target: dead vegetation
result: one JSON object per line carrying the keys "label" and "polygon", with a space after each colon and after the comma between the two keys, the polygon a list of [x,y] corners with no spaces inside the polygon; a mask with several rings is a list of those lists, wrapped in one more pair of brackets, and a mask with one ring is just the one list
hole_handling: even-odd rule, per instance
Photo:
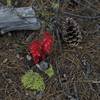
{"label": "dead vegetation", "polygon": [[[55,44],[53,54],[51,55],[51,59],[53,59],[54,57],[55,62],[54,66],[55,72],[55,76],[47,81],[46,86],[47,84],[46,89],[44,93],[35,93],[31,91],[27,90],[24,89],[21,84],[20,79],[21,75],[27,70],[26,66],[24,63],[23,58],[19,58],[21,59],[19,61],[18,52],[18,48],[23,46],[23,44],[26,45],[25,39],[26,40],[28,33],[29,32],[13,32],[11,36],[7,35],[7,34],[3,36],[0,37],[0,100],[100,100],[100,19],[99,15],[100,7],[99,9],[100,1],[98,0],[64,0],[67,2],[63,4],[61,4],[61,12],[62,12],[67,16],[71,17],[78,22],[81,28],[82,36],[83,38],[81,43],[76,47],[70,47],[67,45],[63,43],[62,45],[58,44],[61,42],[58,38],[56,39],[55,37]],[[18,6],[27,6],[32,5],[32,1],[28,2],[28,0],[16,0],[14,1],[18,2]],[[51,4],[52,0],[46,0],[48,1],[42,0],[38,0],[40,1],[44,1],[41,3],[46,4]],[[48,19],[48,15],[47,17],[46,15],[46,22]],[[60,51],[57,55],[56,51]],[[78,1],[76,2],[70,2],[72,1]],[[51,14],[49,17],[52,17]],[[59,58],[58,56],[59,53]]]}

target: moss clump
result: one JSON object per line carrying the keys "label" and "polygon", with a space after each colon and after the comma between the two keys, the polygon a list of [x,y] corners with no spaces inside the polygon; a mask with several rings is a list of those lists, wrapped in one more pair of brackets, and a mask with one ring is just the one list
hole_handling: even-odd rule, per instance
{"label": "moss clump", "polygon": [[42,77],[37,73],[32,71],[31,69],[30,71],[26,72],[25,75],[22,76],[21,81],[23,85],[26,89],[29,89],[39,91],[43,91],[45,88],[45,84]]}

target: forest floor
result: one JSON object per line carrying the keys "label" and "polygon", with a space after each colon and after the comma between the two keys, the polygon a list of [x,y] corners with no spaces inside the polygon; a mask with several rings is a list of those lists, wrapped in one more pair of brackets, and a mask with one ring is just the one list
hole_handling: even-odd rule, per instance
{"label": "forest floor", "polygon": [[[46,86],[45,92],[43,94],[41,93],[36,94],[35,92],[29,90],[25,90],[22,86],[21,81],[21,77],[25,72],[25,65],[23,61],[19,58],[18,54],[17,49],[26,38],[25,34],[29,33],[26,31],[9,33],[2,36],[0,36],[0,100],[100,100],[100,27],[95,27],[100,24],[100,19],[94,20],[83,20],[76,18],[75,18],[81,27],[84,31],[83,38],[82,42],[76,47],[74,48],[63,47],[63,50],[61,58],[58,63],[60,70],[62,85],[64,86],[60,87],[59,84],[58,79],[58,75],[56,75],[50,79]],[[17,0],[21,2],[21,6],[25,5],[28,6],[32,3],[30,2],[28,5],[27,1],[29,0]],[[95,5],[100,12],[99,3],[97,6]],[[62,74],[65,74],[63,78]],[[74,8],[70,8],[73,9],[74,11]],[[25,4],[22,3],[24,2]],[[87,14],[88,10],[86,13]]]}

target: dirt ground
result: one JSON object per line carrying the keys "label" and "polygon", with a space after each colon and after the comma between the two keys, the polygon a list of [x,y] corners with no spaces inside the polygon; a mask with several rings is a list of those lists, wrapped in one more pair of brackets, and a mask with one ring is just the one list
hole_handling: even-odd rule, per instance
{"label": "dirt ground", "polygon": [[[59,75],[56,74],[53,78],[49,80],[49,81],[46,85],[46,89],[44,93],[40,93],[36,94],[36,93],[29,90],[25,90],[22,86],[20,79],[23,74],[24,74],[26,70],[25,68],[25,64],[23,60],[19,59],[18,52],[18,50],[17,50],[21,43],[23,43],[24,39],[25,39],[24,34],[26,32],[13,32],[12,35],[10,33],[3,36],[0,36],[0,100],[100,100],[100,25],[99,28],[96,27],[97,23],[99,26],[100,24],[100,19],[96,20],[82,20],[75,18],[79,23],[81,27],[84,31],[83,36],[83,40],[77,47],[73,48],[66,47],[64,44],[63,49],[62,56],[59,56],[59,61],[57,65],[60,69],[60,77],[62,85],[62,87],[60,86],[58,81]],[[98,7],[97,8],[100,10]]]}

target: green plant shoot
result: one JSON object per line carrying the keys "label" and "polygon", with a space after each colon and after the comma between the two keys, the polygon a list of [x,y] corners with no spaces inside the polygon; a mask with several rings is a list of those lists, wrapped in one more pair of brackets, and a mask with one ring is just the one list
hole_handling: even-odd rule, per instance
{"label": "green plant shoot", "polygon": [[45,72],[50,78],[54,75],[54,71],[52,65],[50,65],[50,66]]}

